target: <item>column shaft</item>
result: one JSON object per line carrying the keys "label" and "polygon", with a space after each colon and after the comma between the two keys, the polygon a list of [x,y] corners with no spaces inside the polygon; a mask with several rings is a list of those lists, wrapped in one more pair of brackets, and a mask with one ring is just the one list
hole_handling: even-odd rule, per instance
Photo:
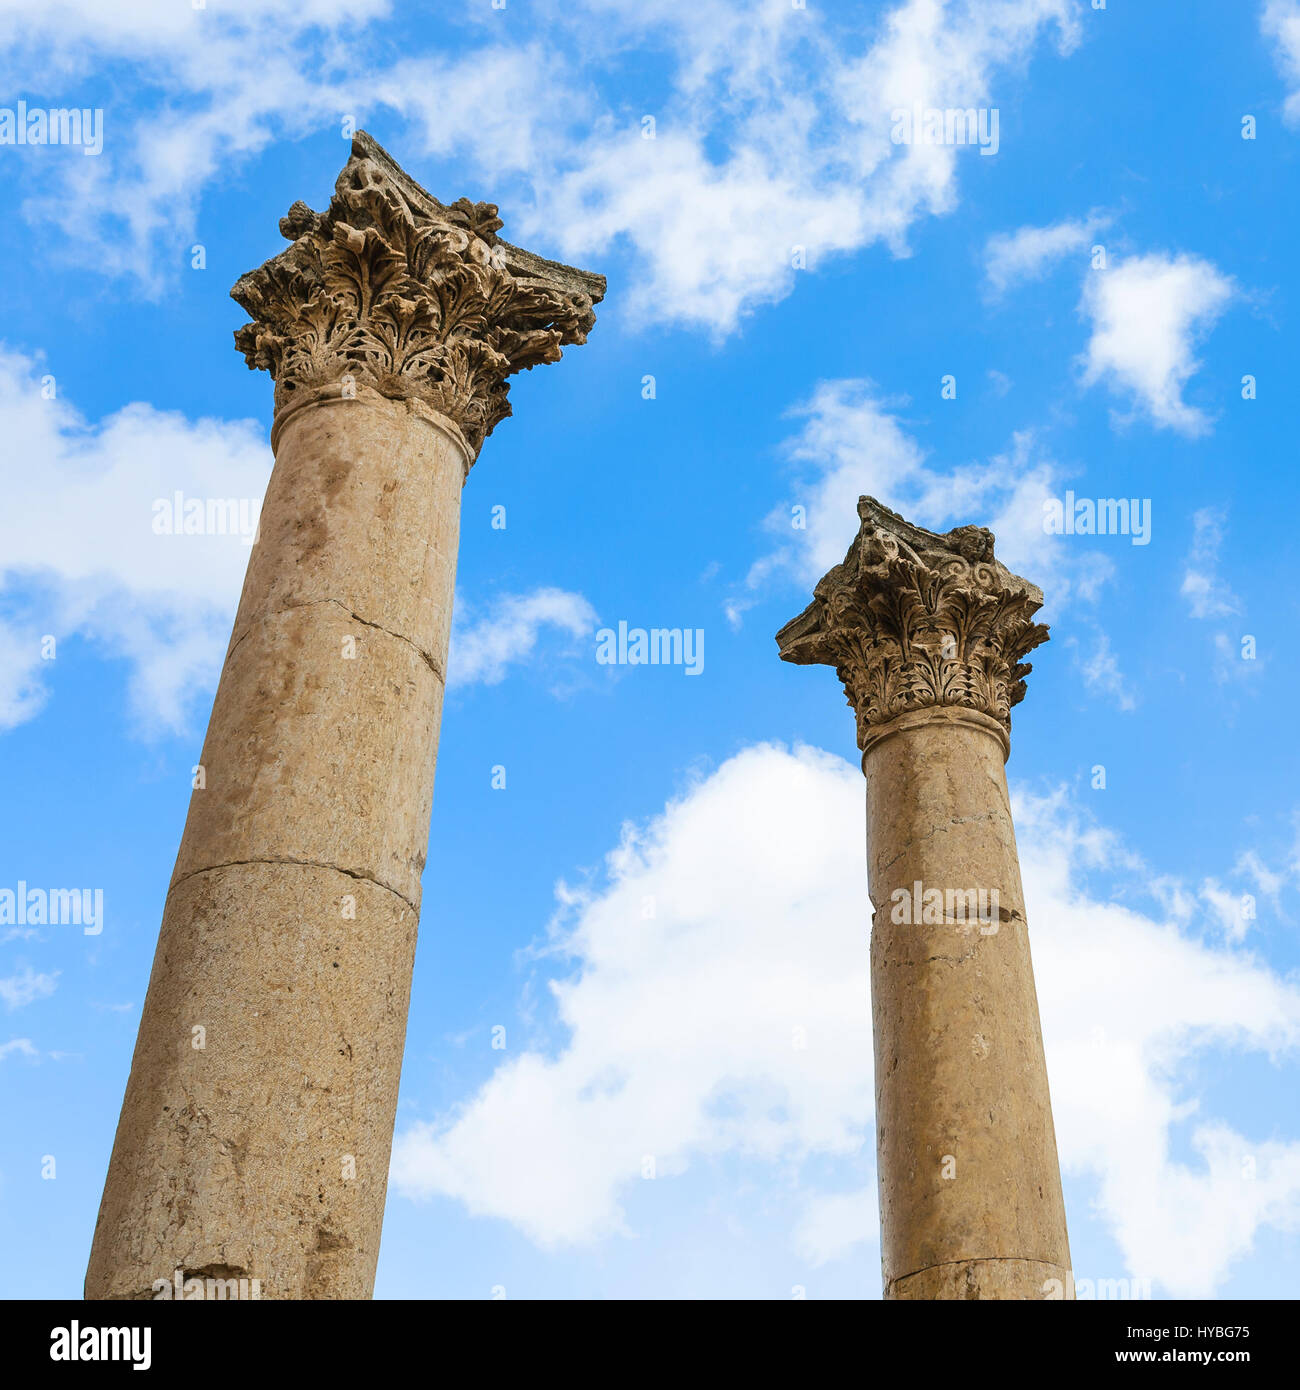
{"label": "column shaft", "polygon": [[1015,840],[1004,771],[1005,735],[992,719],[960,709],[936,708],[886,725],[865,752],[869,880],[874,912],[871,957],[883,1277],[886,1298],[1042,1299],[1055,1279],[1069,1289],[1066,1224]]}
{"label": "column shaft", "polygon": [[1035,621],[1043,592],[996,560],[993,533],[969,524],[940,534],[915,525],[869,496],[858,499],[859,530],[844,559],[817,582],[812,603],[776,635],[781,657],[796,664],[833,666],[855,713],[867,784],[868,868],[872,903],[871,974],[884,1296],[889,1299],[1038,1299],[1070,1296],[1068,1240],[1017,855],[1003,764],[1009,749],[1011,710],[1025,695],[1026,655],[1048,639],[1048,628]]}
{"label": "column shaft", "polygon": [[495,204],[438,201],[360,130],[324,211],[296,201],[278,225],[289,245],[236,283],[231,294],[251,317],[233,336],[248,365],[275,379],[274,469],[204,747],[204,785],[195,793],[172,880],[86,1279],[87,1295],[146,1298],[178,1269],[195,1278],[259,1280],[262,1297],[358,1297],[370,1294],[376,1266],[428,831],[455,577],[460,489],[485,439],[510,412],[509,377],[560,358],[565,345],[586,342],[606,281],[503,242]]}
{"label": "column shaft", "polygon": [[263,1298],[350,1298],[370,1296],[378,1253],[427,840],[454,586],[461,489],[470,457],[456,426],[417,402],[392,401],[363,386],[351,400],[334,387],[281,408],[275,432],[276,460],[201,758],[206,786],[195,790],[169,893],[86,1280],[87,1297],[146,1298],[178,1268],[188,1277],[259,1279]]}

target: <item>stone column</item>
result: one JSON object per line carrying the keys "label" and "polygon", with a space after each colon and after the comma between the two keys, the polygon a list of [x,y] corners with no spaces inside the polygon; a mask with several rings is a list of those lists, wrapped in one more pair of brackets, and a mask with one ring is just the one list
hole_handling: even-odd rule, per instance
{"label": "stone column", "polygon": [[444,207],[410,179],[370,137],[359,133],[326,213],[295,203],[280,228],[292,246],[240,281],[231,293],[254,318],[235,337],[248,362],[275,377],[274,468],[203,750],[204,787],[195,790],[170,889],[85,1282],[87,1297],[152,1298],[159,1280],[198,1296],[236,1295],[228,1280],[258,1280],[261,1298],[368,1298],[375,1274],[402,1057],[452,611],[461,489],[485,437],[509,411],[507,378],[586,340],[605,281],[533,256],[498,240],[496,207],[464,201]]}
{"label": "stone column", "polygon": [[939,535],[912,525],[866,496],[859,501],[861,528],[846,558],[816,585],[814,602],[776,637],[783,660],[833,665],[855,712],[867,790],[867,854],[872,905],[871,970],[884,1295],[890,1299],[1038,1299],[1070,1296],[1068,1240],[1016,847],[1003,764],[1009,753],[1010,708],[1025,695],[1023,656],[1047,638],[1047,628],[1033,621],[1043,594],[994,559],[992,533],[970,525]]}

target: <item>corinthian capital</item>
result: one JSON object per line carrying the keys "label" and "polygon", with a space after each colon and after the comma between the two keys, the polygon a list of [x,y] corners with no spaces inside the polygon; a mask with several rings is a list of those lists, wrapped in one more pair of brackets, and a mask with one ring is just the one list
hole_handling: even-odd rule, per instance
{"label": "corinthian capital", "polygon": [[859,499],[860,530],[843,563],[832,568],[815,586],[813,602],[776,635],[782,659],[799,664],[833,665],[857,717],[858,747],[865,749],[874,731],[903,714],[938,707],[956,707],[994,718],[1009,733],[1011,707],[1023,699],[1029,666],[1021,658],[1048,638],[1048,628],[1032,619],[1044,600],[1040,590],[995,560],[993,533],[978,526],[961,526],[941,535],[913,525],[868,496]]}
{"label": "corinthian capital", "polygon": [[510,414],[507,378],[515,372],[560,359],[562,346],[584,342],[595,321],[593,306],[604,296],[605,278],[546,260],[500,240],[496,205],[461,200],[446,207],[410,178],[370,136],[358,131],[328,209],[319,214],[297,201],[279,227],[292,246],[240,279],[230,293],[253,319],[234,336],[250,367],[267,369],[276,381],[276,410],[317,389],[350,380],[394,399],[418,399],[457,423],[475,453],[498,422]]}

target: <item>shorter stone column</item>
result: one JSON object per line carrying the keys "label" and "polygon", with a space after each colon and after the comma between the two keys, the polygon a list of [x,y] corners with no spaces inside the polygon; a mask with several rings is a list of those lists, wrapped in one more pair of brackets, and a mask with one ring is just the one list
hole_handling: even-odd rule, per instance
{"label": "shorter stone column", "polygon": [[869,882],[873,909],[871,968],[884,1294],[888,1299],[1037,1299],[1070,1295],[1068,1241],[1017,854],[1003,764],[1009,752],[1010,708],[1024,695],[1025,654],[1047,638],[1047,628],[1033,621],[1042,593],[995,561],[991,532],[971,525],[939,535],[911,525],[869,497],[859,500],[861,529],[845,560],[819,581],[810,607],[777,635],[783,660],[834,665],[855,710],[866,781]]}

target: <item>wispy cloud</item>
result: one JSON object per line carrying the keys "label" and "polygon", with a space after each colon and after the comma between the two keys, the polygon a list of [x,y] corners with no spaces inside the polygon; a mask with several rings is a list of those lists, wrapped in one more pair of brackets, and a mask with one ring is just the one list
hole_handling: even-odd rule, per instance
{"label": "wispy cloud", "polygon": [[1267,0],[1261,12],[1261,33],[1274,42],[1273,54],[1276,64],[1288,87],[1283,109],[1285,119],[1292,124],[1300,123],[1300,3],[1296,0]]}
{"label": "wispy cloud", "polygon": [[[48,170],[28,189],[27,216],[66,232],[63,250],[161,293],[172,248],[197,240],[199,200],[212,180],[279,140],[342,127],[342,117],[411,130],[403,153],[465,158],[506,208],[507,234],[576,261],[597,261],[627,247],[637,265],[623,298],[632,316],[728,334],[753,308],[789,295],[803,266],[878,243],[902,256],[913,223],[954,210],[963,149],[891,140],[893,110],[922,106],[987,107],[994,78],[1016,72],[1049,35],[1067,53],[1080,38],[1077,18],[1068,0],[1003,0],[996,8],[966,0],[904,0],[880,17],[865,11],[834,27],[812,7],[662,0],[634,6],[598,0],[481,20],[451,48],[425,47],[393,63],[384,37],[389,6],[378,2],[212,6],[196,11],[153,1],[120,20],[106,19],[104,7],[66,2],[13,24],[15,80],[35,63],[75,69],[113,63],[124,98],[113,109],[104,157]],[[629,46],[663,62],[667,80],[649,88],[644,112],[602,96],[601,72],[616,73]]]}
{"label": "wispy cloud", "polygon": [[551,628],[575,641],[594,632],[598,615],[582,594],[546,586],[524,595],[505,595],[497,598],[487,610],[458,620],[452,639],[448,678],[451,685],[496,684],[504,679],[509,666],[528,661],[536,652],[543,633]]}
{"label": "wispy cloud", "polygon": [[1111,700],[1120,711],[1130,712],[1137,708],[1137,699],[1133,684],[1121,672],[1117,658],[1111,647],[1109,636],[1098,627],[1090,650],[1085,653],[1081,647],[1077,648],[1076,665],[1087,689]]}
{"label": "wispy cloud", "polygon": [[1195,512],[1193,519],[1194,533],[1190,551],[1185,562],[1180,593],[1188,601],[1191,617],[1198,619],[1210,619],[1240,613],[1240,601],[1219,575],[1219,555],[1223,539],[1224,518],[1221,513],[1207,507]]}
{"label": "wispy cloud", "polygon": [[[1112,219],[1108,214],[1094,213],[1084,220],[1066,220],[1045,226],[1025,226],[1011,233],[996,234],[989,239],[985,251],[985,285],[991,296],[998,297],[1014,286],[1041,278],[1059,261],[1069,256],[1080,258],[1090,249],[1099,233],[1111,224]],[[1086,269],[1088,263],[1084,259],[1080,269]]]}
{"label": "wispy cloud", "polygon": [[49,997],[56,989],[59,972],[36,973],[29,965],[21,973],[0,979],[0,1000],[9,1011],[27,1006],[37,1000]]}
{"label": "wispy cloud", "polygon": [[794,474],[789,498],[770,512],[764,525],[772,545],[751,567],[744,583],[730,598],[728,616],[735,626],[761,590],[778,578],[807,587],[842,559],[858,527],[856,506],[859,495],[872,495],[919,524],[937,530],[975,521],[994,530],[1000,560],[1050,589],[1054,604],[1072,595],[1090,600],[1112,572],[1111,561],[1094,550],[1065,550],[1043,529],[1044,506],[1060,491],[1061,472],[1031,431],[1014,433],[1006,450],[989,458],[942,468],[933,464],[905,424],[906,400],[884,396],[870,380],[836,380],[819,383],[808,400],[790,413],[804,424],[787,446]]}

